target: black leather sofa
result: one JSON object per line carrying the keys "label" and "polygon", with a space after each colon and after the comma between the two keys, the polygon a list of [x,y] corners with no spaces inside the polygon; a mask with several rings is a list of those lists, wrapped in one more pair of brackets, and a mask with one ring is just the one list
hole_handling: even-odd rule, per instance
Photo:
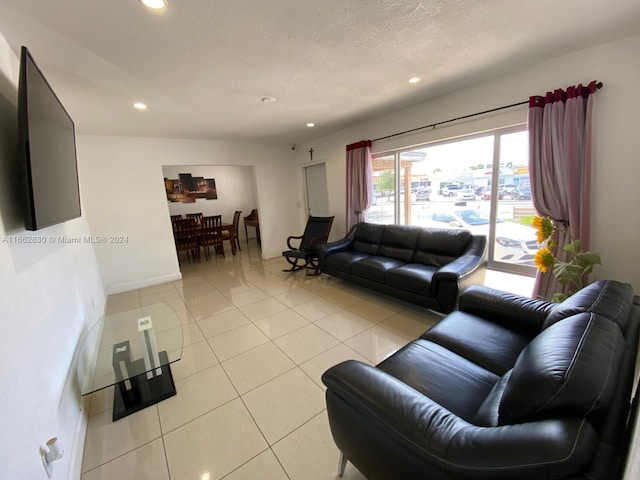
{"label": "black leather sofa", "polygon": [[445,313],[451,312],[454,308],[459,294],[466,286],[483,283],[486,269],[486,236],[472,235],[468,230],[427,228],[414,226],[359,223],[352,228],[345,238],[334,242],[315,246],[319,257],[319,267],[322,272],[424,307]]}
{"label": "black leather sofa", "polygon": [[426,332],[375,367],[352,360],[334,366],[323,374],[329,423],[335,443],[344,456],[370,480],[519,479],[611,480],[620,478],[620,466],[625,453],[624,443],[638,342],[640,307],[635,304],[631,285],[612,281],[598,281],[581,290],[561,304],[553,304],[478,286],[469,287],[459,298],[459,308]]}

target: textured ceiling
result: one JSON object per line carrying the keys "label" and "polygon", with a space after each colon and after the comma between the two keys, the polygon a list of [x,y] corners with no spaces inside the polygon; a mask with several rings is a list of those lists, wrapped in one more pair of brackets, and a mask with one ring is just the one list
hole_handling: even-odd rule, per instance
{"label": "textured ceiling", "polygon": [[[170,0],[165,12],[151,12],[135,0],[0,0],[0,32],[15,51],[26,45],[76,123],[77,133],[137,136],[251,140],[292,144],[323,136],[358,121],[417,103],[520,67],[587,46],[640,32],[640,1],[636,0],[323,0]],[[130,108],[134,101],[144,101],[150,108],[143,113]],[[406,82],[415,75],[423,79],[417,85]],[[262,103],[261,97],[276,97],[276,103]],[[316,128],[306,128],[306,122],[315,122]]]}

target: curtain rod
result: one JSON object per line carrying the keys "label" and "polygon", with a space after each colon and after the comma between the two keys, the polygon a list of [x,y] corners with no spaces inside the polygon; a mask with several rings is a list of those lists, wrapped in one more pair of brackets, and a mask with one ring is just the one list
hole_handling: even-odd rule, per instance
{"label": "curtain rod", "polygon": [[[522,105],[528,104],[529,100],[511,104],[475,113],[458,117],[451,119],[434,123],[432,124],[393,134],[375,139],[370,141],[374,142],[398,136],[429,128],[434,128],[441,125],[465,119],[510,108]],[[596,89],[601,89],[603,85],[602,81],[601,82],[596,83]]]}

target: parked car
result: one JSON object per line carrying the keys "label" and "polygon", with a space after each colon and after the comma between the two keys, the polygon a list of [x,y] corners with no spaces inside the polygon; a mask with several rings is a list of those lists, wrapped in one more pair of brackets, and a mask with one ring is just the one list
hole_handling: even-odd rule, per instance
{"label": "parked car", "polygon": [[[533,258],[539,247],[535,228],[515,223],[498,219],[496,227],[496,243],[494,253],[494,259],[513,263],[528,264],[533,265]],[[425,226],[445,228],[464,228],[475,234],[489,235],[490,215],[475,209],[457,209],[455,210],[438,210],[426,212],[418,215],[418,221],[420,225]]]}
{"label": "parked car", "polygon": [[510,184],[500,186],[498,193],[498,199],[508,199],[510,200],[517,199],[518,191],[517,186]]}
{"label": "parked car", "polygon": [[516,199],[519,200],[530,200],[532,199],[530,186],[521,186],[523,187],[518,187],[517,192]]}
{"label": "parked car", "polygon": [[457,200],[475,200],[476,196],[474,191],[471,189],[461,189],[457,194]]}
{"label": "parked car", "polygon": [[451,197],[455,197],[457,194],[461,189],[461,187],[457,185],[448,185],[447,187],[443,187],[442,191],[442,195],[445,196]]}
{"label": "parked car", "polygon": [[490,200],[491,198],[491,187],[487,186],[488,187],[480,187],[476,192],[477,195],[480,199],[485,200]]}
{"label": "parked car", "polygon": [[428,201],[429,199],[429,190],[427,189],[419,189],[415,191],[415,195],[416,201]]}

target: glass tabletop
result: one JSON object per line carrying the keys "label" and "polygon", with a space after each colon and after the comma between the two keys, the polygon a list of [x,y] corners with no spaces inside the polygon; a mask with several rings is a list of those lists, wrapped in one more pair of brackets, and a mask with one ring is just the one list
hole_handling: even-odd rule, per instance
{"label": "glass tabletop", "polygon": [[173,310],[163,303],[159,303],[105,316],[95,324],[82,342],[78,367],[78,378],[82,396],[130,379],[135,376],[146,374],[150,376],[155,372],[159,374],[162,367],[180,359],[182,352],[182,329],[180,321]]}

